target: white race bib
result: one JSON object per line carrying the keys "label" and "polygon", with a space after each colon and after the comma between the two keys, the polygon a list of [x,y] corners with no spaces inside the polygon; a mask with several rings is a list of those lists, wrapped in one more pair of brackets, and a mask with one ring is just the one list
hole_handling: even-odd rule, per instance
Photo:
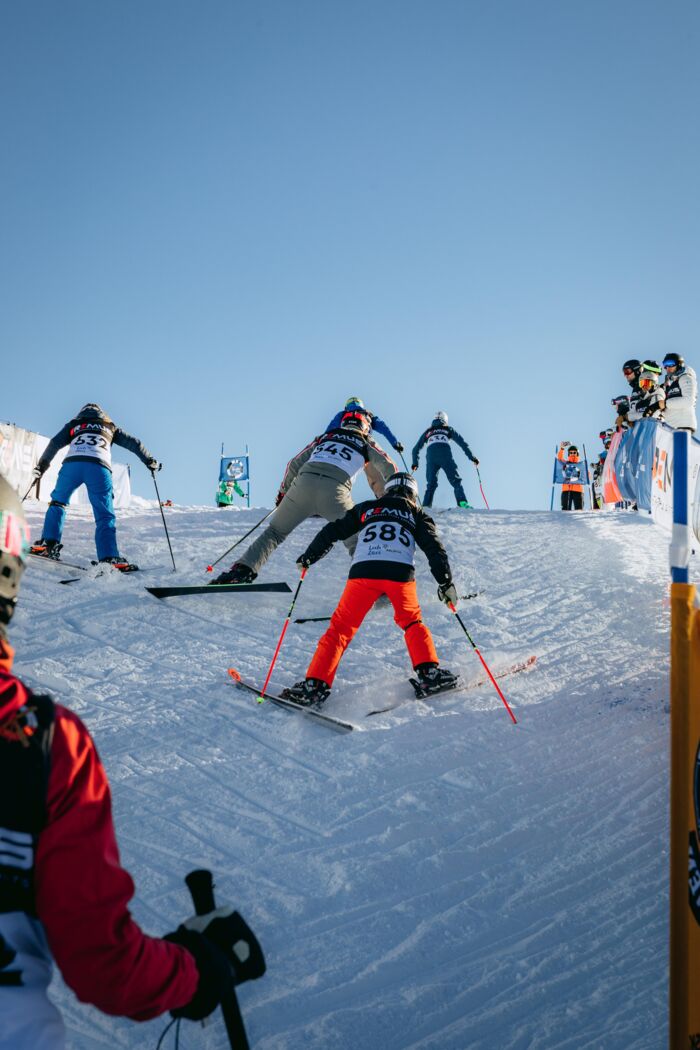
{"label": "white race bib", "polygon": [[108,430],[100,428],[85,427],[75,431],[65,458],[77,456],[86,457],[111,467],[111,442],[107,436]]}
{"label": "white race bib", "polygon": [[406,528],[398,523],[378,520],[369,523],[360,532],[353,560],[353,565],[366,561],[387,561],[409,565],[414,565],[415,541],[413,534]]}
{"label": "white race bib", "polygon": [[365,459],[361,451],[346,444],[342,440],[327,439],[317,445],[309,458],[308,463],[331,463],[345,472],[351,479],[364,467]]}
{"label": "white race bib", "polygon": [[430,433],[427,439],[427,444],[430,445],[440,443],[448,443],[449,439],[448,434],[443,430],[437,430]]}

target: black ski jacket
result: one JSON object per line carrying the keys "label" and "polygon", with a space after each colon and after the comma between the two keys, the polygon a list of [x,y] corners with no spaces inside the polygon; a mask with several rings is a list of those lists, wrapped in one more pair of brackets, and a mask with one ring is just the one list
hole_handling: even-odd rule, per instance
{"label": "black ski jacket", "polygon": [[[361,534],[349,574],[349,579],[384,579],[406,582],[415,579],[414,550],[416,545],[425,553],[435,580],[443,586],[451,583],[451,572],[447,554],[437,534],[434,521],[418,506],[406,499],[394,496],[387,496],[377,500],[360,503],[335,522],[328,523],[316,536],[301,557],[313,564],[327,554],[337,540],[344,540],[357,533]],[[399,556],[383,558],[381,550],[365,558],[364,544],[381,547],[382,541],[386,541],[386,552],[390,553],[392,548]]]}

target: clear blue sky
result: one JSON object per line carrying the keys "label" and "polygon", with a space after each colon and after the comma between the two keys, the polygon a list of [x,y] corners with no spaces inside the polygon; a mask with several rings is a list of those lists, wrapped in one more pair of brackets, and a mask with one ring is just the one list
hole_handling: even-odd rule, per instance
{"label": "clear blue sky", "polygon": [[[96,400],[164,461],[160,494],[183,503],[211,503],[222,440],[231,454],[250,444],[253,458],[253,503],[270,505],[287,459],[320,430],[349,394],[360,394],[409,448],[441,408],[482,461],[481,475],[491,507],[548,507],[553,445],[565,437],[599,450],[598,431],[612,422],[611,397],[624,391],[622,360],[679,351],[699,368],[700,5],[694,0],[323,0],[114,2],[34,0],[0,5],[0,261],[2,369],[0,417],[51,435],[87,400]],[[471,500],[480,503],[474,471],[456,448]],[[148,473],[133,460],[134,491],[153,495]],[[436,503],[453,503],[443,479]]]}

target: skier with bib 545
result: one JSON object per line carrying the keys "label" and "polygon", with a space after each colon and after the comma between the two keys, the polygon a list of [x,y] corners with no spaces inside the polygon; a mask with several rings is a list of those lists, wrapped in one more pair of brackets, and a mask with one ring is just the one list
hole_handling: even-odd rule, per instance
{"label": "skier with bib 545", "polygon": [[65,1031],[60,1014],[47,995],[54,961],[79,1000],[93,1005],[106,1014],[144,1021],[168,1011],[185,1019],[201,1020],[232,995],[232,985],[263,975],[266,963],[253,932],[237,912],[214,911],[187,921],[165,937],[148,936],[134,921],[127,906],[134,893],[134,882],[120,863],[112,816],[109,783],[92,738],[77,714],[48,697],[34,694],[11,670],[14,653],[5,633],[14,611],[29,546],[29,535],[20,499],[6,480],[0,477],[0,1001],[0,1050],[66,1050]]}
{"label": "skier with bib 545", "polygon": [[[396,470],[395,465],[369,438],[370,423],[366,414],[360,411],[345,414],[341,426],[315,439],[288,463],[276,501],[277,507],[268,525],[259,537],[231,567],[213,580],[212,584],[235,584],[252,582],[273,552],[301,522],[315,514],[333,522],[354,506],[351,493],[354,477],[364,468],[373,491],[379,496],[384,490],[384,481]],[[354,540],[347,539],[346,544],[351,554],[354,549]]]}
{"label": "skier with bib 545", "polygon": [[68,445],[68,450],[62,463],[45,518],[40,541],[32,547],[31,553],[58,560],[62,546],[61,541],[67,507],[71,496],[81,484],[85,484],[95,519],[95,541],[98,561],[111,564],[122,571],[133,571],[138,569],[119,554],[116,535],[116,518],[114,513],[111,451],[113,443],[135,454],[152,473],[162,466],[140,441],[117,427],[99,405],[88,402],[50,441],[33,471],[35,477],[39,480],[59,450]]}
{"label": "skier with bib 545", "polygon": [[470,506],[463,488],[462,480],[452,453],[449,442],[453,441],[460,446],[470,460],[478,467],[480,461],[474,457],[468,445],[457,431],[448,424],[448,415],[443,411],[438,411],[428,429],[421,435],[412,452],[412,468],[414,472],[418,469],[420,452],[423,446],[427,444],[426,457],[426,488],[422,506],[431,507],[438,482],[438,472],[443,470],[453,488],[456,501],[458,506],[465,508]]}
{"label": "skier with bib 545", "polygon": [[422,696],[454,687],[458,682],[458,676],[440,666],[430,631],[423,622],[415,582],[415,547],[420,547],[427,556],[432,573],[439,585],[437,594],[444,603],[456,605],[457,597],[446,552],[436,533],[434,522],[418,505],[418,485],[411,474],[399,472],[387,479],[384,497],[359,504],[340,519],[325,526],[296,562],[301,569],[307,568],[326,555],[337,540],[347,540],[357,534],[357,543],[347,583],[327,630],[318,643],[304,679],[280,694],[303,705],[320,706],[329,695],[342,655],[375,602],[385,595],[393,605],[395,622],[404,631],[404,638]]}

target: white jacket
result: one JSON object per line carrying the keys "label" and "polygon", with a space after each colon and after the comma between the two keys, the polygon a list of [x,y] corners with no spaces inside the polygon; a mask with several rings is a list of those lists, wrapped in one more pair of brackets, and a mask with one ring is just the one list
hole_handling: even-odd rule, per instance
{"label": "white jacket", "polygon": [[696,408],[698,386],[695,372],[692,368],[686,367],[672,375],[667,376],[665,383],[665,390],[666,406],[663,415],[664,421],[673,428],[688,428],[695,432],[697,427]]}

